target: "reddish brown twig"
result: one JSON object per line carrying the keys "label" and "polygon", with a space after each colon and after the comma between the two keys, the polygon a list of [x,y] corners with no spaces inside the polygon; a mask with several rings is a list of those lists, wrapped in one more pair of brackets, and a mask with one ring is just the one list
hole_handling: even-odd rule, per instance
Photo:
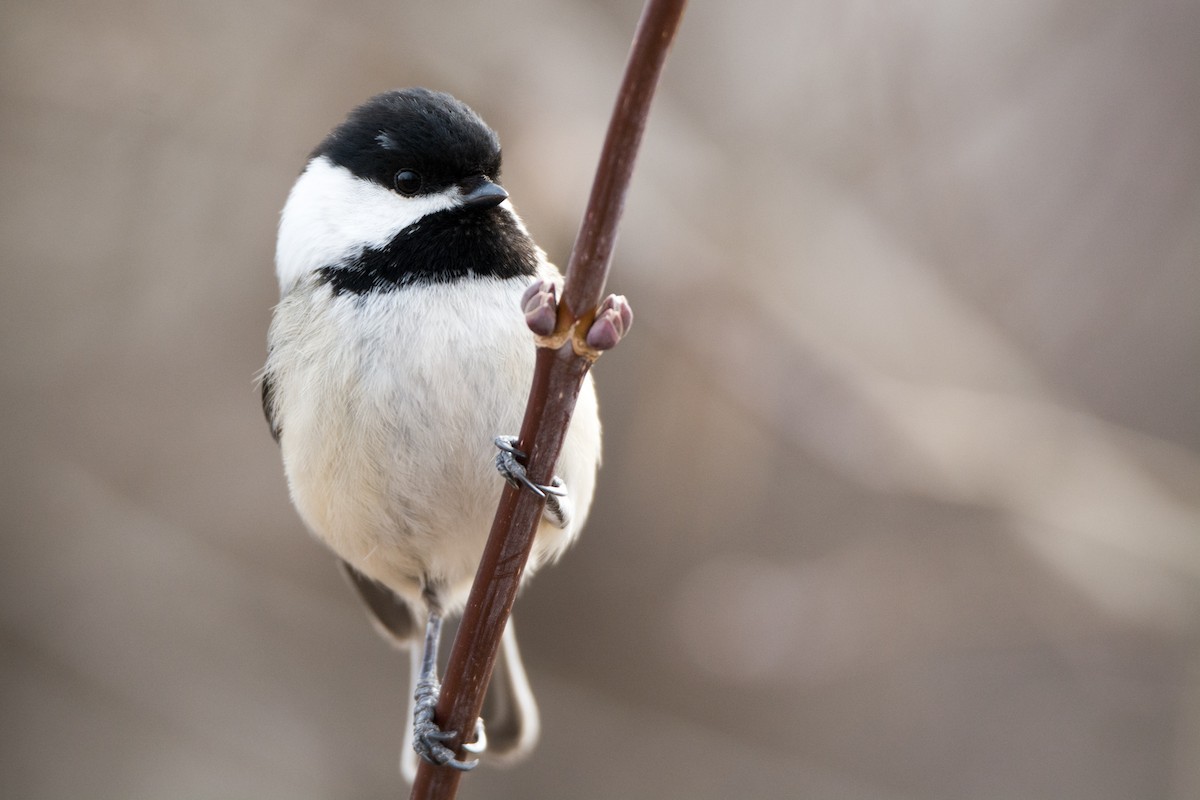
{"label": "reddish brown twig", "polygon": [[[532,387],[517,445],[528,457],[526,472],[533,483],[549,484],[583,379],[598,354],[585,341],[605,284],[624,201],[655,87],[687,0],[648,0],[636,33],[601,156],[582,226],[569,262],[554,335],[540,339]],[[452,746],[459,747],[478,717],[499,646],[544,507],[544,499],[506,484],[449,660],[435,716],[443,730],[458,732]],[[462,772],[421,762],[412,790],[410,800],[449,800],[455,796]]]}

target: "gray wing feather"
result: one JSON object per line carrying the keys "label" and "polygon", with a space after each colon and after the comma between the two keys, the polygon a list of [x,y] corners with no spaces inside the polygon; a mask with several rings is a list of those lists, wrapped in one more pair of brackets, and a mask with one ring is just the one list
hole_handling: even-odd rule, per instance
{"label": "gray wing feather", "polygon": [[278,444],[280,439],[281,429],[275,406],[274,389],[269,374],[264,373],[261,380],[262,402],[263,411],[269,426],[272,437]]}
{"label": "gray wing feather", "polygon": [[341,561],[343,569],[365,604],[370,611],[376,626],[385,637],[392,639],[398,644],[407,646],[418,639],[418,623],[410,606],[384,585],[362,574],[346,562]]}

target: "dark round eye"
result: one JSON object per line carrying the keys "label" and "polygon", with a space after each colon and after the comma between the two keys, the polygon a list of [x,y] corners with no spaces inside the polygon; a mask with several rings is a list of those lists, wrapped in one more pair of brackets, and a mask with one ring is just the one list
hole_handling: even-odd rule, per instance
{"label": "dark round eye", "polygon": [[395,174],[394,183],[396,190],[402,194],[410,196],[416,194],[422,186],[422,179],[418,173],[409,169],[402,169]]}

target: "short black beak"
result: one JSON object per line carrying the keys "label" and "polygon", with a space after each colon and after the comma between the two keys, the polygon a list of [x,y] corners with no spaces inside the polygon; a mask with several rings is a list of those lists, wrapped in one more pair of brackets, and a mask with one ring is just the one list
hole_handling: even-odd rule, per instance
{"label": "short black beak", "polygon": [[474,185],[468,190],[466,186],[463,186],[463,205],[472,208],[487,208],[497,205],[507,199],[508,194],[504,188],[485,178],[481,178],[478,183]]}

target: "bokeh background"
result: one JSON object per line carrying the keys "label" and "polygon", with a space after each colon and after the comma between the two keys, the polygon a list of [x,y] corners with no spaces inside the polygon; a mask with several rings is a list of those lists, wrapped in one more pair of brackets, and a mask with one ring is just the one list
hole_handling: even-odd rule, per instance
{"label": "bokeh background", "polygon": [[[607,435],[597,506],[581,544],[522,595],[516,617],[544,717],[544,741],[532,761],[511,771],[481,770],[464,780],[462,798],[1113,798],[1200,798],[1200,4],[1187,0],[1110,3],[1087,0],[755,0],[692,3],[653,111],[609,286],[630,296],[639,317],[631,338],[596,367]],[[0,526],[0,795],[9,798],[404,798],[396,768],[407,661],[377,639],[340,574],[293,514],[254,386],[275,291],[271,254],[278,211],[310,148],[357,102],[386,87],[421,84],[454,92],[502,133],[508,188],[541,244],[566,263],[640,5],[616,2],[10,1],[0,6],[0,353]]]}

